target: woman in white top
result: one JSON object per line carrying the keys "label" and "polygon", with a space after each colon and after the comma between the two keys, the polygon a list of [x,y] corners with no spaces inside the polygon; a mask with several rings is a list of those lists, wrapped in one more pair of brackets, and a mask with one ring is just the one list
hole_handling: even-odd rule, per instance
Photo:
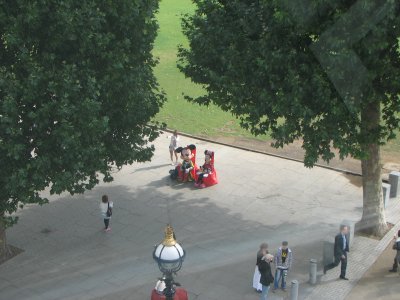
{"label": "woman in white top", "polygon": [[178,156],[175,150],[178,146],[178,141],[179,139],[177,130],[176,129],[171,137],[170,135],[171,142],[170,140],[169,150],[170,154],[171,164],[174,165],[173,158],[173,154],[175,154],[176,164],[178,160]]}
{"label": "woman in white top", "polygon": [[107,232],[111,230],[111,229],[109,226],[109,222],[111,218],[112,210],[113,206],[113,202],[109,200],[107,195],[103,195],[102,198],[100,205],[101,214],[104,219],[104,224],[105,226],[104,231]]}

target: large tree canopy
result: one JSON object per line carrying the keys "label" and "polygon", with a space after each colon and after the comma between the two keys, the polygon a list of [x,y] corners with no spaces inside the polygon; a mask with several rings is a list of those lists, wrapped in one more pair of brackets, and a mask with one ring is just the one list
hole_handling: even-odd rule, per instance
{"label": "large tree canopy", "polygon": [[47,200],[42,198],[39,192],[49,186],[52,194],[67,191],[71,193],[80,193],[98,183],[98,174],[102,174],[105,181],[113,180],[110,174],[112,164],[117,167],[137,161],[148,161],[153,153],[153,146],[149,144],[158,135],[157,126],[146,126],[152,117],[157,113],[164,100],[152,71],[156,63],[151,53],[158,26],[154,16],[158,6],[158,0],[91,1],[71,0],[63,1],[49,0],[23,1],[19,0],[0,0],[0,220],[0,230],[14,221],[10,216],[23,203],[43,203]]}
{"label": "large tree canopy", "polygon": [[237,116],[243,126],[256,135],[269,131],[275,141],[274,146],[279,147],[301,138],[305,152],[304,165],[312,167],[321,156],[326,162],[334,157],[333,148],[338,149],[341,158],[351,155],[362,160],[364,198],[364,210],[360,227],[376,234],[382,234],[386,228],[381,195],[379,156],[379,145],[395,136],[395,130],[399,127],[400,97],[400,70],[399,47],[400,28],[399,3],[394,0],[381,1],[371,0],[336,1],[328,0],[311,1],[281,0],[234,0],[230,1],[206,0],[195,0],[197,9],[194,15],[183,17],[183,30],[189,41],[189,49],[179,48],[179,66],[186,76],[205,87],[207,95],[190,100],[206,105],[212,102]]}

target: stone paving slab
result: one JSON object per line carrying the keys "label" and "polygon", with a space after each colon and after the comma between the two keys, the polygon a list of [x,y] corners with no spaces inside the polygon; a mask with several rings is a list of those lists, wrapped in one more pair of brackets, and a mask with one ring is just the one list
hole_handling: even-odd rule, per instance
{"label": "stone paving slab", "polygon": [[[173,224],[178,239],[187,252],[187,257],[176,279],[190,292],[191,300],[258,299],[258,295],[251,287],[256,252],[261,242],[268,242],[273,252],[283,240],[288,240],[295,256],[295,263],[289,279],[298,279],[301,283],[300,300],[312,293],[314,288],[307,284],[309,259],[314,258],[321,262],[323,241],[334,236],[338,229],[338,224],[344,219],[355,221],[361,217],[362,193],[358,178],[322,168],[307,169],[300,163],[184,137],[181,144],[195,143],[198,148],[197,162],[201,164],[204,158],[203,149],[213,149],[216,154],[216,165],[220,183],[214,187],[198,190],[189,185],[177,184],[168,178],[169,165],[168,140],[162,135],[155,143],[156,150],[152,162],[127,166],[114,173],[115,182],[102,184],[82,195],[63,195],[51,197],[51,203],[41,207],[32,205],[19,212],[20,222],[8,231],[8,240],[11,244],[23,249],[23,253],[1,265],[0,270],[0,281],[4,287],[0,291],[0,300],[51,299],[147,299],[160,273],[152,257],[153,246],[162,240],[164,228],[168,222]],[[115,204],[111,233],[104,234],[98,206],[102,194],[108,194]],[[271,294],[269,299],[284,299],[288,294]]]}

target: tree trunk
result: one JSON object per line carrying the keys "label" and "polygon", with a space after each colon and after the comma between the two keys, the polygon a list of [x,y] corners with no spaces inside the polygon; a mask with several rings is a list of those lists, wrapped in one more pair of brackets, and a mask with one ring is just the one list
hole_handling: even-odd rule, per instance
{"label": "tree trunk", "polygon": [[362,218],[356,225],[356,231],[360,231],[367,234],[381,237],[387,232],[388,228],[386,222],[383,200],[382,188],[381,167],[379,137],[380,111],[380,105],[379,101],[375,101],[368,104],[363,110],[361,114],[362,128],[362,136],[367,137],[367,142],[363,146],[363,150],[367,156],[361,159],[363,191],[363,211]]}
{"label": "tree trunk", "polygon": [[1,262],[7,259],[8,253],[8,249],[6,240],[6,236],[5,225],[3,219],[4,214],[0,214],[0,262]]}

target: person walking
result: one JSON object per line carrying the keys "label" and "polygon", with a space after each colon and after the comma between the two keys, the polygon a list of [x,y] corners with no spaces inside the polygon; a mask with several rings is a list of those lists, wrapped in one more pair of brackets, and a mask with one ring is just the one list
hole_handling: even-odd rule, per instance
{"label": "person walking", "polygon": [[[171,164],[174,165],[178,163],[178,156],[176,151],[175,151],[178,146],[178,141],[179,139],[177,130],[175,130],[172,136],[169,136],[170,140],[169,150],[170,154]],[[175,154],[175,160],[176,162],[174,164],[173,158],[173,154]]]}
{"label": "person walking", "polygon": [[400,262],[400,229],[397,234],[397,236],[394,236],[393,241],[393,247],[392,245],[393,250],[396,250],[396,256],[394,257],[394,261],[393,266],[391,270],[388,271],[391,272],[397,272],[398,270],[398,266]]}
{"label": "person walking", "polygon": [[271,267],[270,265],[274,258],[274,256],[268,253],[267,254],[267,249],[262,249],[263,256],[258,264],[258,268],[261,275],[260,280],[261,285],[262,283],[262,291],[260,296],[260,300],[267,300],[270,284],[274,282],[274,278],[271,271]]}
{"label": "person walking", "polygon": [[279,286],[280,280],[281,282],[281,287],[284,292],[286,289],[286,280],[288,273],[289,269],[291,268],[293,257],[292,250],[288,247],[288,243],[287,241],[283,241],[281,247],[279,247],[275,255],[274,259],[275,267],[276,267],[275,274],[274,287],[273,291],[275,291]]}
{"label": "person walking", "polygon": [[264,248],[267,252],[265,253],[268,253],[268,244],[266,243],[262,243],[257,253],[257,256],[256,265],[253,277],[253,288],[258,292],[262,292],[262,286],[260,282],[261,275],[258,268],[259,263],[264,255],[263,252]]}
{"label": "person walking", "polygon": [[324,267],[324,275],[329,270],[337,266],[341,263],[341,271],[340,276],[339,278],[343,280],[349,280],[346,276],[347,260],[347,252],[349,252],[349,243],[346,236],[347,235],[349,230],[348,226],[344,225],[341,225],[340,232],[340,233],[335,236],[334,251],[334,262],[325,266]]}
{"label": "person walking", "polygon": [[109,228],[109,223],[111,218],[113,206],[113,202],[109,200],[107,195],[103,195],[102,198],[100,205],[100,208],[101,214],[104,220],[104,224],[105,226],[104,231],[107,232],[111,230],[110,226]]}

